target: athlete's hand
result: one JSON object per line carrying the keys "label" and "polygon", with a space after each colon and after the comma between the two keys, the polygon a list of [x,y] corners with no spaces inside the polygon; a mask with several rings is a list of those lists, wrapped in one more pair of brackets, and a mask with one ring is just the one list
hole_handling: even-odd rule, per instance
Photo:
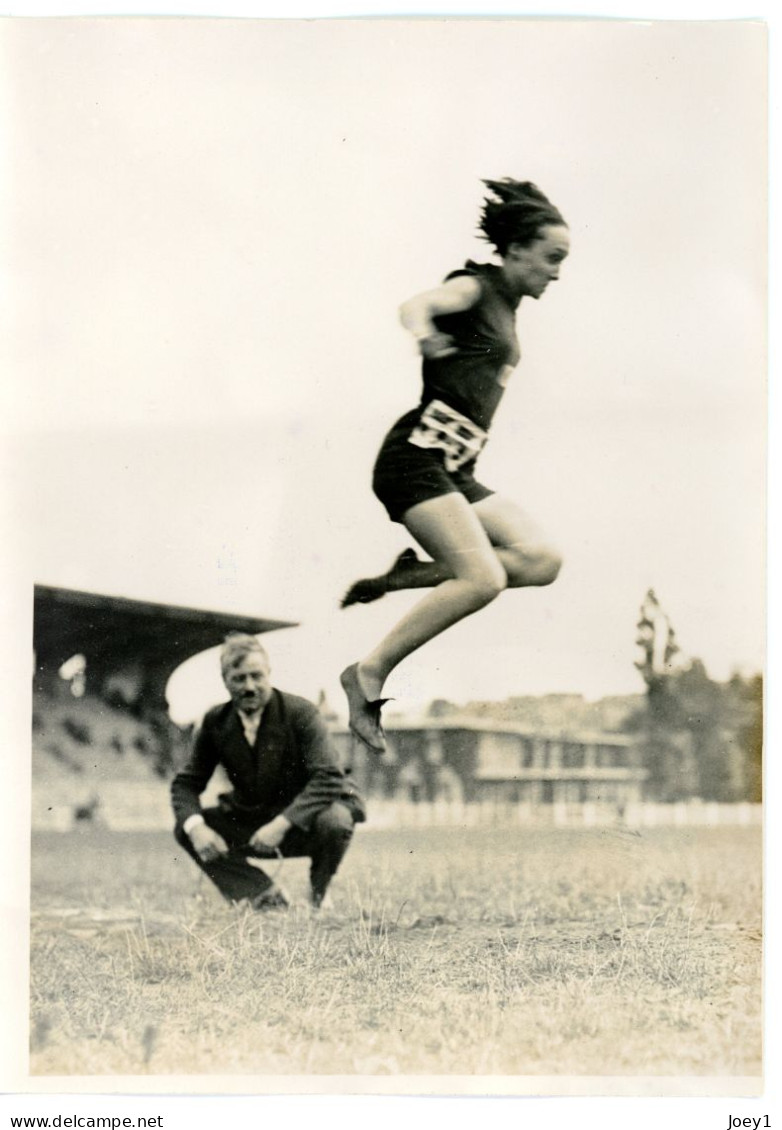
{"label": "athlete's hand", "polygon": [[418,338],[418,347],[422,356],[427,359],[436,359],[443,358],[456,353],[457,349],[450,334],[435,332],[426,336]]}
{"label": "athlete's hand", "polygon": [[196,853],[203,862],[209,862],[228,853],[228,847],[222,837],[205,823],[197,823],[188,833],[190,840]]}

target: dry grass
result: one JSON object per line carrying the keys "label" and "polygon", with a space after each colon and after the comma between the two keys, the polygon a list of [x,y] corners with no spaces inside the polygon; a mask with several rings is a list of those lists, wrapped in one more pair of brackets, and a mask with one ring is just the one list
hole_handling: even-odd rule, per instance
{"label": "dry grass", "polygon": [[[656,830],[644,833],[499,828],[465,832],[444,829],[360,833],[333,887],[335,910],[316,917],[302,911],[261,915],[226,906],[198,878],[194,867],[167,835],[104,832],[38,835],[34,839],[32,958],[32,1072],[40,1074],[347,1074],[754,1075],[760,1073],[760,835],[758,829]],[[304,861],[287,861],[282,878],[288,888],[305,890]]]}

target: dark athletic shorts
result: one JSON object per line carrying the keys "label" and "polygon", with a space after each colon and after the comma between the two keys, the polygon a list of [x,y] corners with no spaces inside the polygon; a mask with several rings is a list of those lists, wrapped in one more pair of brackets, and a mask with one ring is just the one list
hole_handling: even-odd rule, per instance
{"label": "dark athletic shorts", "polygon": [[421,502],[455,492],[461,493],[471,505],[492,495],[494,491],[474,479],[475,458],[455,472],[446,472],[444,465],[444,453],[436,449],[422,449],[408,442],[408,438],[420,415],[420,408],[407,413],[395,424],[384,440],[375,464],[373,476],[373,491],[386,509],[392,521],[401,523],[407,510]]}

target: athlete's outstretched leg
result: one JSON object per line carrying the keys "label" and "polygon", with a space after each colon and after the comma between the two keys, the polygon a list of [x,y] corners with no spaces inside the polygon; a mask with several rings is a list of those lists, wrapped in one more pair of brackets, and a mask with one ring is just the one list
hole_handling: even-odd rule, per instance
{"label": "athlete's outstretched leg", "polygon": [[452,625],[492,601],[507,586],[507,575],[473,507],[457,492],[419,503],[404,515],[404,525],[433,560],[431,564],[441,571],[443,578],[384,638],[372,652],[358,664],[358,678],[363,691],[368,699],[376,699],[389,673],[405,657]]}
{"label": "athlete's outstretched leg", "polygon": [[450,493],[412,506],[404,516],[404,524],[438,567],[442,567],[444,577],[384,638],[368,656],[342,673],[341,682],[348,699],[351,729],[370,750],[381,754],[385,747],[380,718],[380,691],[390,671],[406,656],[450,626],[492,601],[507,586],[507,575],[474,509],[460,493]]}
{"label": "athlete's outstretched leg", "polygon": [[342,684],[349,700],[351,729],[372,751],[383,752],[384,740],[380,719],[381,691],[387,676],[400,661],[441,632],[494,599],[506,587],[538,586],[553,583],[562,564],[559,555],[547,544],[538,527],[517,506],[494,495],[471,506],[461,494],[452,493],[415,505],[404,515],[404,525],[433,560],[429,562],[407,559],[402,570],[398,559],[388,576],[388,592],[395,571],[395,588],[432,588],[431,592],[410,611],[363,660],[343,671]]}
{"label": "athlete's outstretched leg", "polygon": [[[539,526],[515,504],[495,494],[472,505],[506,573],[509,588],[549,585],[557,578],[561,565],[561,557],[545,538]],[[455,575],[442,561],[419,560],[412,549],[407,549],[399,556],[387,573],[355,582],[342,601],[342,608],[357,603],[370,603],[391,592],[434,587]]]}

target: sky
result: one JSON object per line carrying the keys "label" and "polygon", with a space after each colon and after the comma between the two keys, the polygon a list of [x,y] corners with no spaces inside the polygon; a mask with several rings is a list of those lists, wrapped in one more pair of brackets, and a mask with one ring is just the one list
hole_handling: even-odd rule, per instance
{"label": "sky", "polygon": [[[322,689],[341,708],[338,671],[367,651],[416,598],[407,593],[341,612],[338,599],[355,578],[383,571],[409,540],[371,495],[371,464],[385,429],[418,400],[420,364],[396,314],[402,300],[433,285],[467,258],[490,259],[490,248],[475,237],[484,177],[532,179],[550,196],[571,225],[572,255],[542,301],[523,301],[518,320],[522,359],[498,414],[478,477],[531,512],[563,551],[566,567],[551,588],[510,593],[404,661],[386,685],[401,711],[441,696],[455,702],[562,691],[594,697],[643,689],[633,664],[637,609],[653,586],[687,655],[701,657],[717,679],[763,666],[766,213],[764,33],[760,24],[522,21],[297,22],[122,20],[16,22],[7,31],[6,115],[11,158],[5,206],[12,320],[3,393],[5,497],[16,585],[47,584],[298,622],[267,640],[278,685],[312,697]],[[184,722],[222,696],[213,653],[185,664],[169,685],[172,714]]]}

